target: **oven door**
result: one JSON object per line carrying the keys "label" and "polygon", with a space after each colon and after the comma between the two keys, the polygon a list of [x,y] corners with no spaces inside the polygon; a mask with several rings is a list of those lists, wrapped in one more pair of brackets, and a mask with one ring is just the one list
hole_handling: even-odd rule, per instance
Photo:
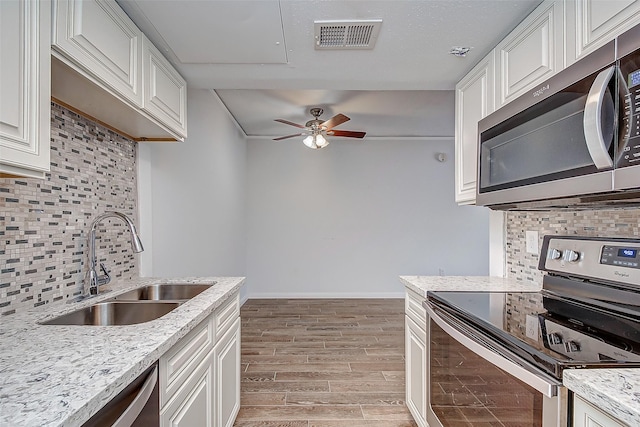
{"label": "oven door", "polygon": [[559,381],[540,372],[504,349],[490,338],[483,335],[465,323],[431,304],[426,303],[429,342],[427,367],[428,389],[427,421],[430,427],[455,427],[485,425],[498,425],[528,427],[567,427],[567,391]]}

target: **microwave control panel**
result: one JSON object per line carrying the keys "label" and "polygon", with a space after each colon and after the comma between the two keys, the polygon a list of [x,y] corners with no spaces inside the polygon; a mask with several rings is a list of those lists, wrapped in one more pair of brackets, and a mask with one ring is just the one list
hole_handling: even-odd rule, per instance
{"label": "microwave control panel", "polygon": [[619,141],[618,152],[616,162],[616,167],[623,167],[632,166],[640,164],[640,53],[635,51],[619,59],[619,80],[618,78],[620,111]]}
{"label": "microwave control panel", "polygon": [[621,147],[616,166],[621,167],[631,166],[636,164],[640,164],[640,81],[640,69],[630,74],[628,78],[629,83],[635,83],[635,86],[629,86],[629,92],[624,95],[621,100],[623,105],[622,126],[620,130],[622,138],[620,139],[626,143]]}

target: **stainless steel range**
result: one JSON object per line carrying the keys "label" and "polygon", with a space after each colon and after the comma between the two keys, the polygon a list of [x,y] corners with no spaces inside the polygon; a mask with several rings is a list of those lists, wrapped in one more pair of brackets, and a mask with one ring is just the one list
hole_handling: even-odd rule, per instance
{"label": "stainless steel range", "polygon": [[541,292],[428,292],[424,305],[428,312],[429,355],[427,366],[429,382],[429,401],[427,419],[430,426],[512,425],[516,426],[566,427],[569,422],[570,395],[562,385],[562,374],[565,369],[640,366],[640,239],[608,239],[560,236],[545,236],[538,269],[546,271]]}

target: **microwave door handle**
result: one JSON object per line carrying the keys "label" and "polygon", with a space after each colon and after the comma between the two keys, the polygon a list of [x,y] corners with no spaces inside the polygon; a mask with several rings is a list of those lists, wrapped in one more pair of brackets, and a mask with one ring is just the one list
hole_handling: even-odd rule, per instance
{"label": "microwave door handle", "polygon": [[604,140],[601,121],[601,113],[604,97],[610,80],[614,72],[614,65],[599,73],[591,87],[585,104],[583,121],[585,138],[588,150],[593,161],[597,169],[605,169],[613,167],[613,161],[610,156]]}

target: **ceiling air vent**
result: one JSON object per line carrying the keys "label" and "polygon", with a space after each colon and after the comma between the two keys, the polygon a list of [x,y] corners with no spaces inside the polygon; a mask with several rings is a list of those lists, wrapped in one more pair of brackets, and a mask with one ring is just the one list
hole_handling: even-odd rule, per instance
{"label": "ceiling air vent", "polygon": [[366,20],[348,21],[344,20],[330,21],[314,21],[315,44],[315,48],[321,50],[341,50],[372,49],[376,42],[382,21],[381,19],[376,19],[372,20]]}

